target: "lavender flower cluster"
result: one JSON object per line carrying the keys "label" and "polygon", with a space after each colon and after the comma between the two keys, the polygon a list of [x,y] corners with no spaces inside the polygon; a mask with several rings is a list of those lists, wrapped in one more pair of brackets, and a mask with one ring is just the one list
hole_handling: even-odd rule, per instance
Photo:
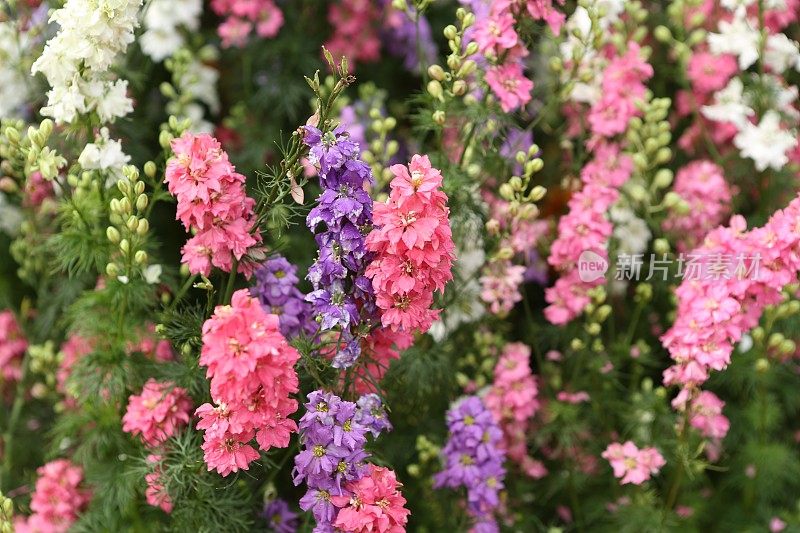
{"label": "lavender flower cluster", "polygon": [[[437,47],[434,41],[430,24],[424,15],[417,15],[416,10],[412,5],[405,11],[391,9],[387,10],[387,16],[382,31],[382,42],[392,55],[403,58],[404,67],[411,72],[418,72],[421,65],[429,65],[434,62],[437,54]],[[381,0],[384,9],[391,4],[391,0]]]}
{"label": "lavender flower cluster", "polygon": [[362,396],[357,403],[345,401],[333,394],[318,390],[308,394],[308,401],[305,405],[307,411],[300,420],[299,431],[303,449],[295,458],[295,466],[292,473],[295,486],[306,481],[309,490],[300,501],[300,508],[306,511],[311,510],[317,522],[316,531],[331,531],[338,510],[331,501],[331,496],[350,496],[344,486],[347,482],[361,479],[368,471],[366,460],[370,456],[364,449],[368,432],[377,437],[382,431],[392,429],[378,395],[372,394]]}
{"label": "lavender flower cluster", "polygon": [[478,396],[468,396],[455,403],[448,412],[446,416],[449,432],[449,440],[443,449],[445,469],[434,476],[434,488],[447,487],[451,488],[466,487],[467,492],[468,512],[477,520],[473,530],[487,533],[499,530],[493,515],[494,510],[499,506],[499,493],[503,486],[505,453],[497,446],[503,436],[491,413]]}
{"label": "lavender flower cluster", "polygon": [[[313,126],[305,126],[304,141],[310,148],[309,161],[319,168],[320,181],[323,191],[317,200],[317,205],[309,212],[306,222],[309,229],[316,233],[315,239],[319,247],[319,255],[309,270],[307,277],[315,289],[305,298],[311,303],[313,311],[322,331],[339,330],[338,349],[333,359],[333,367],[346,368],[355,363],[361,352],[361,339],[370,327],[362,317],[372,317],[377,311],[371,283],[363,274],[369,259],[369,253],[365,246],[365,236],[372,227],[372,200],[364,187],[374,182],[370,167],[359,159],[359,145],[351,140],[347,132],[341,126],[332,132],[323,133]],[[316,232],[322,224],[324,230]]]}
{"label": "lavender flower cluster", "polygon": [[281,334],[290,339],[303,333],[311,335],[315,329],[309,305],[305,300],[305,295],[296,287],[299,280],[297,273],[297,267],[281,256],[275,256],[264,262],[255,272],[256,283],[250,290],[252,296],[258,299],[265,311],[278,315]]}

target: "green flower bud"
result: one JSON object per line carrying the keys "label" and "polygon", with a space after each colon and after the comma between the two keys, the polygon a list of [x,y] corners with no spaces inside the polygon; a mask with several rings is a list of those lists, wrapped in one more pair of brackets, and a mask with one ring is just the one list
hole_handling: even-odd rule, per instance
{"label": "green flower bud", "polygon": [[115,244],[119,243],[121,237],[119,231],[114,226],[109,226],[106,230],[106,234],[108,239],[111,243]]}

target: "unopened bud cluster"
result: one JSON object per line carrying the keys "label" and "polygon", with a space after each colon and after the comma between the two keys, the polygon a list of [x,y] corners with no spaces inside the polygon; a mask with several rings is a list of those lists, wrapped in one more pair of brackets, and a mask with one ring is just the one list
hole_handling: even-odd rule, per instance
{"label": "unopened bud cluster", "polygon": [[[146,217],[149,199],[145,191],[145,183],[140,178],[138,168],[128,165],[123,168],[124,177],[117,182],[117,188],[122,196],[110,200],[110,214],[109,219],[111,223],[106,229],[106,237],[116,249],[112,255],[112,259],[106,266],[106,274],[126,284],[135,272],[141,272],[148,264],[148,255],[144,248],[149,230],[149,223]],[[146,169],[153,170],[155,166],[147,164]]]}

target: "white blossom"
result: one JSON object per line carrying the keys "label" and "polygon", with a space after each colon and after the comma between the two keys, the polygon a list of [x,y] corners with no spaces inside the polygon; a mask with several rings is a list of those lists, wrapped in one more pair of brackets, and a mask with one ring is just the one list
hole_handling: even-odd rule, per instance
{"label": "white blossom", "polygon": [[144,31],[139,42],[143,52],[149,56],[155,61],[159,62],[172,55],[184,45],[185,41],[182,30],[196,31],[199,26],[202,4],[202,0],[152,0],[146,9],[143,20]]}
{"label": "white blossom", "polygon": [[769,167],[776,170],[781,169],[788,161],[787,153],[797,145],[797,134],[781,127],[779,114],[775,110],[771,110],[766,113],[758,124],[747,123],[734,138],[734,144],[740,151],[740,155],[753,160],[757,170],[762,171]]}
{"label": "white blossom", "polygon": [[748,104],[744,95],[744,87],[740,78],[732,78],[725,88],[715,93],[713,100],[714,104],[701,107],[702,114],[710,120],[721,122],[731,122],[741,129],[744,125],[749,123],[748,117],[752,116],[755,112]]}
{"label": "white blossom", "polygon": [[708,42],[710,50],[715,54],[732,54],[738,56],[739,66],[743,71],[755,63],[759,56],[758,46],[760,38],[760,34],[757,28],[753,26],[747,17],[744,7],[738,7],[731,21],[719,21],[719,33],[709,33]]}
{"label": "white blossom", "polygon": [[106,172],[106,187],[113,186],[122,176],[122,168],[130,161],[130,157],[123,152],[121,144],[118,140],[109,139],[109,133],[107,128],[102,128],[100,134],[95,138],[95,142],[87,144],[80,155],[78,161],[82,168],[86,170],[100,170]]}
{"label": "white blossom", "polygon": [[800,70],[800,50],[797,42],[790,39],[783,33],[768,35],[767,39],[764,59],[765,63],[773,72],[782,73],[788,69],[793,68]]}
{"label": "white blossom", "polygon": [[32,64],[31,73],[43,73],[52,89],[48,92],[48,103],[41,111],[43,115],[52,117],[59,123],[69,123],[75,120],[76,116],[96,110],[104,123],[129,113],[133,106],[124,94],[127,84],[123,81],[114,79],[108,71],[118,57],[134,39],[133,31],[137,24],[137,16],[142,0],[67,0],[63,7],[53,12],[50,21],[60,25],[60,31],[48,41],[41,56]]}

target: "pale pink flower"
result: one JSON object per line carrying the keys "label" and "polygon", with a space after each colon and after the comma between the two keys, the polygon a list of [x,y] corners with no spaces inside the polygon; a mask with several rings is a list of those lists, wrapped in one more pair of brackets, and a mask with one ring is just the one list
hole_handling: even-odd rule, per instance
{"label": "pale pink flower", "polygon": [[485,75],[485,81],[499,100],[502,110],[508,113],[528,103],[531,99],[531,91],[534,85],[533,82],[525,77],[522,70],[522,66],[519,63],[513,62],[490,68]]}
{"label": "pale pink flower", "polygon": [[179,428],[187,424],[190,420],[191,400],[185,390],[168,382],[158,382],[151,378],[146,382],[140,395],[132,395],[129,399],[127,410],[123,418],[123,430],[134,435],[140,435],[143,442],[149,447],[153,447],[163,443],[175,434]]}

